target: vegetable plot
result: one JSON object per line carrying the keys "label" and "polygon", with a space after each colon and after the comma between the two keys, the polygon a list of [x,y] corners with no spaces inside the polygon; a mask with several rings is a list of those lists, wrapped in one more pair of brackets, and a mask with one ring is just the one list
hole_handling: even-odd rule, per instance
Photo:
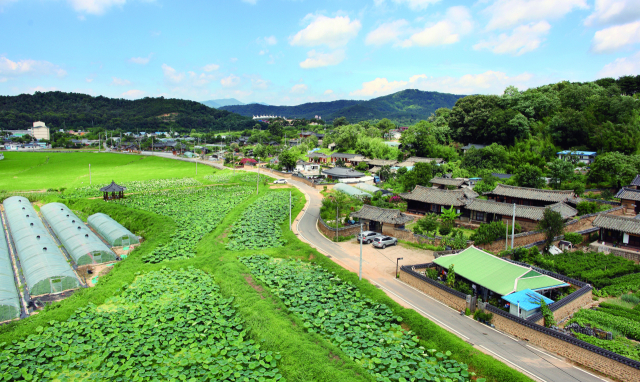
{"label": "vegetable plot", "polygon": [[615,330],[630,339],[640,340],[640,322],[636,320],[616,314],[614,315],[611,310],[605,311],[586,309],[580,309],[568,323],[577,322],[580,326],[584,327],[588,324],[592,327],[596,327],[605,330]]}
{"label": "vegetable plot", "polygon": [[204,177],[205,179],[213,182],[214,183],[225,183],[229,181],[234,175],[232,172],[228,172],[224,171],[222,172],[218,172],[211,175],[208,175]]}
{"label": "vegetable plot", "polygon": [[143,210],[170,217],[176,223],[177,229],[171,236],[171,240],[167,243],[159,246],[144,258],[145,262],[156,263],[167,260],[194,257],[197,244],[203,236],[215,229],[228,213],[252,194],[252,189],[245,187],[207,187],[202,188],[185,189],[135,195],[129,198],[118,200],[118,203],[134,208]]}
{"label": "vegetable plot", "polygon": [[50,327],[36,329],[39,333],[5,347],[0,353],[0,376],[6,380],[64,381],[69,380],[134,381],[166,380],[199,381],[208,380],[231,381],[284,381],[275,362],[281,355],[261,350],[259,345],[248,339],[243,320],[237,315],[232,307],[233,298],[224,299],[212,278],[201,270],[192,269],[176,271],[164,268],[138,277],[120,296],[112,297],[103,305],[80,308],[65,322],[52,321]]}
{"label": "vegetable plot", "polygon": [[[257,180],[258,174],[256,173],[251,173],[241,178],[242,183],[243,182],[251,182],[255,183]],[[267,176],[261,174],[260,177],[260,181],[268,180],[271,178]]]}
{"label": "vegetable plot", "polygon": [[[174,178],[170,179],[156,179],[141,181],[134,181],[119,183],[122,186],[126,187],[127,189],[126,193],[135,193],[155,191],[160,190],[180,188],[200,186],[202,184],[193,178]],[[99,185],[95,185],[82,187],[67,191],[63,193],[63,197],[68,198],[81,198],[102,196],[100,189],[108,184],[101,184]]]}
{"label": "vegetable plot", "polygon": [[287,243],[282,238],[282,232],[280,225],[288,215],[289,209],[289,193],[279,192],[271,192],[260,198],[250,205],[244,212],[239,220],[233,224],[227,249],[236,251],[240,250],[249,249],[280,247]]}
{"label": "vegetable plot", "polygon": [[[334,275],[318,266],[293,260],[274,260],[264,255],[241,258],[255,277],[266,283],[273,293],[283,301],[290,311],[302,319],[309,332],[318,332],[340,347],[345,353],[366,369],[380,381],[394,381],[405,382],[413,380],[428,381],[469,381],[474,374],[469,372],[466,364],[462,364],[450,358],[451,352],[442,353],[435,350],[426,350],[418,345],[419,339],[409,331],[403,329],[399,324],[402,318],[394,316],[392,311],[387,307],[361,295],[353,285],[342,281]],[[476,381],[484,382],[482,378]]]}

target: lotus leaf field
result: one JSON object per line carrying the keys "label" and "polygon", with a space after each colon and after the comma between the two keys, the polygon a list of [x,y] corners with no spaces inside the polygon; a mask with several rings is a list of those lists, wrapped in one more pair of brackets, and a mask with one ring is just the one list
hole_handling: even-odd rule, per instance
{"label": "lotus leaf field", "polygon": [[138,276],[130,286],[123,286],[120,295],[112,297],[104,305],[79,308],[66,322],[53,322],[45,329],[38,327],[37,332],[0,350],[0,376],[5,380],[61,381],[81,380],[110,381],[191,381],[216,380],[241,381],[284,381],[277,366],[278,354],[261,350],[259,345],[249,339],[243,322],[232,307],[233,297],[223,298],[212,277],[199,269],[175,270],[165,268]]}
{"label": "lotus leaf field", "polygon": [[[349,283],[341,281],[338,277],[318,266],[293,260],[272,259],[265,255],[240,258],[255,277],[267,285],[275,296],[281,299],[291,312],[301,318],[309,332],[319,333],[333,343],[337,344],[347,355],[369,372],[379,381],[470,381],[474,374],[468,371],[467,365],[458,362],[450,358],[451,352],[442,353],[432,349],[427,350],[420,346],[418,337],[400,326],[401,318],[394,315],[388,307],[360,294],[354,286]],[[478,382],[485,381],[481,377]]]}
{"label": "lotus leaf field", "polygon": [[[256,173],[252,173],[242,177],[241,180],[243,182],[250,182],[255,183],[257,180],[258,174]],[[268,180],[272,179],[270,177],[260,174],[260,181]]]}
{"label": "lotus leaf field", "polygon": [[116,201],[126,206],[151,212],[169,217],[176,223],[177,229],[171,236],[171,240],[167,243],[159,246],[151,253],[143,258],[145,262],[153,263],[180,258],[187,258],[194,257],[197,244],[203,236],[212,231],[224,218],[230,211],[249,197],[253,190],[247,187],[212,187],[180,189],[140,194]]}
{"label": "lotus leaf field", "polygon": [[231,179],[234,175],[232,172],[228,171],[221,171],[223,172],[218,172],[211,175],[208,175],[204,177],[205,179],[214,183],[225,183],[231,180]]}
{"label": "lotus leaf field", "polygon": [[[127,188],[126,193],[143,193],[160,190],[164,190],[200,186],[203,184],[192,178],[173,178],[169,179],[156,179],[141,181],[133,181],[120,183],[118,184]],[[69,198],[75,198],[98,197],[103,196],[99,189],[109,184],[99,184],[97,185],[87,186],[65,191],[62,197]]]}
{"label": "lotus leaf field", "polygon": [[289,192],[272,192],[261,197],[249,206],[243,213],[240,219],[234,223],[229,236],[230,240],[227,244],[227,249],[235,251],[249,249],[280,247],[286,244],[282,237],[282,232],[280,225],[288,215],[289,209]]}

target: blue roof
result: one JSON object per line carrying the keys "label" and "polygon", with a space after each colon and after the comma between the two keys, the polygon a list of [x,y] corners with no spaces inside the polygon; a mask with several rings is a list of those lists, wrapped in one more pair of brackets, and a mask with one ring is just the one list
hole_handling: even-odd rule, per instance
{"label": "blue roof", "polygon": [[589,155],[589,156],[598,154],[596,153],[598,152],[586,151],[578,151],[564,150],[556,153],[560,155],[560,154],[564,155],[568,154],[585,155]]}
{"label": "blue roof", "polygon": [[519,301],[519,305],[522,310],[529,311],[534,310],[540,307],[540,305],[535,303],[535,301],[539,301],[539,299],[543,299],[547,305],[554,302],[554,301],[535,292],[530,289],[525,289],[518,292],[512,293],[501,298],[512,304],[517,305]]}

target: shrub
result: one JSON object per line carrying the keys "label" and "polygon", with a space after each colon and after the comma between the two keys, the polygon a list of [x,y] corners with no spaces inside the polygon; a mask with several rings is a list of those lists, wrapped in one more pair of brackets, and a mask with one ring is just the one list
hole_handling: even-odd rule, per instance
{"label": "shrub", "polygon": [[452,226],[448,224],[444,224],[444,223],[440,226],[439,231],[440,235],[442,236],[446,236],[450,234],[452,230]]}
{"label": "shrub", "polygon": [[573,245],[577,245],[583,242],[583,236],[580,234],[573,232],[569,232],[564,234],[564,239],[572,243]]}
{"label": "shrub", "polygon": [[596,212],[598,208],[598,204],[596,202],[582,201],[576,205],[576,209],[578,210],[578,215],[581,215],[592,214]]}
{"label": "shrub", "polygon": [[486,313],[483,311],[479,309],[475,311],[473,317],[474,319],[480,321],[484,321],[488,323],[490,323],[492,319],[493,315],[492,313]]}
{"label": "shrub", "polygon": [[[506,226],[504,222],[500,221],[495,221],[488,224],[481,224],[479,228],[474,231],[470,238],[472,240],[477,244],[488,244],[492,242],[505,237]],[[522,228],[516,222],[515,228],[515,232],[517,233],[521,232]],[[511,228],[509,233],[511,235]]]}

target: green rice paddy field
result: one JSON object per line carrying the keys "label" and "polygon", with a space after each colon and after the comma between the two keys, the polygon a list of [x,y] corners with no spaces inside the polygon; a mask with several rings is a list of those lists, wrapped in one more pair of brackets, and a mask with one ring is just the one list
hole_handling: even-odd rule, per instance
{"label": "green rice paddy field", "polygon": [[[125,260],[119,262],[91,288],[79,290],[65,300],[51,304],[36,315],[0,327],[0,380],[77,381],[85,380],[134,381],[391,381],[396,382],[419,381],[526,381],[530,379],[479,351],[412,310],[403,308],[377,288],[339,266],[295,236],[288,228],[288,193],[292,190],[294,218],[306,202],[303,194],[296,189],[273,189],[261,182],[256,196],[255,175],[201,166],[195,179],[194,164],[167,159],[113,154],[75,153],[7,153],[0,163],[0,190],[25,190],[68,187],[64,194],[46,193],[47,202],[60,201],[82,216],[103,211],[146,240]],[[88,162],[95,166],[94,183],[150,180],[123,201],[108,202],[87,198],[86,187]],[[175,180],[157,181],[170,178],[185,178],[180,187],[167,188]]]}

